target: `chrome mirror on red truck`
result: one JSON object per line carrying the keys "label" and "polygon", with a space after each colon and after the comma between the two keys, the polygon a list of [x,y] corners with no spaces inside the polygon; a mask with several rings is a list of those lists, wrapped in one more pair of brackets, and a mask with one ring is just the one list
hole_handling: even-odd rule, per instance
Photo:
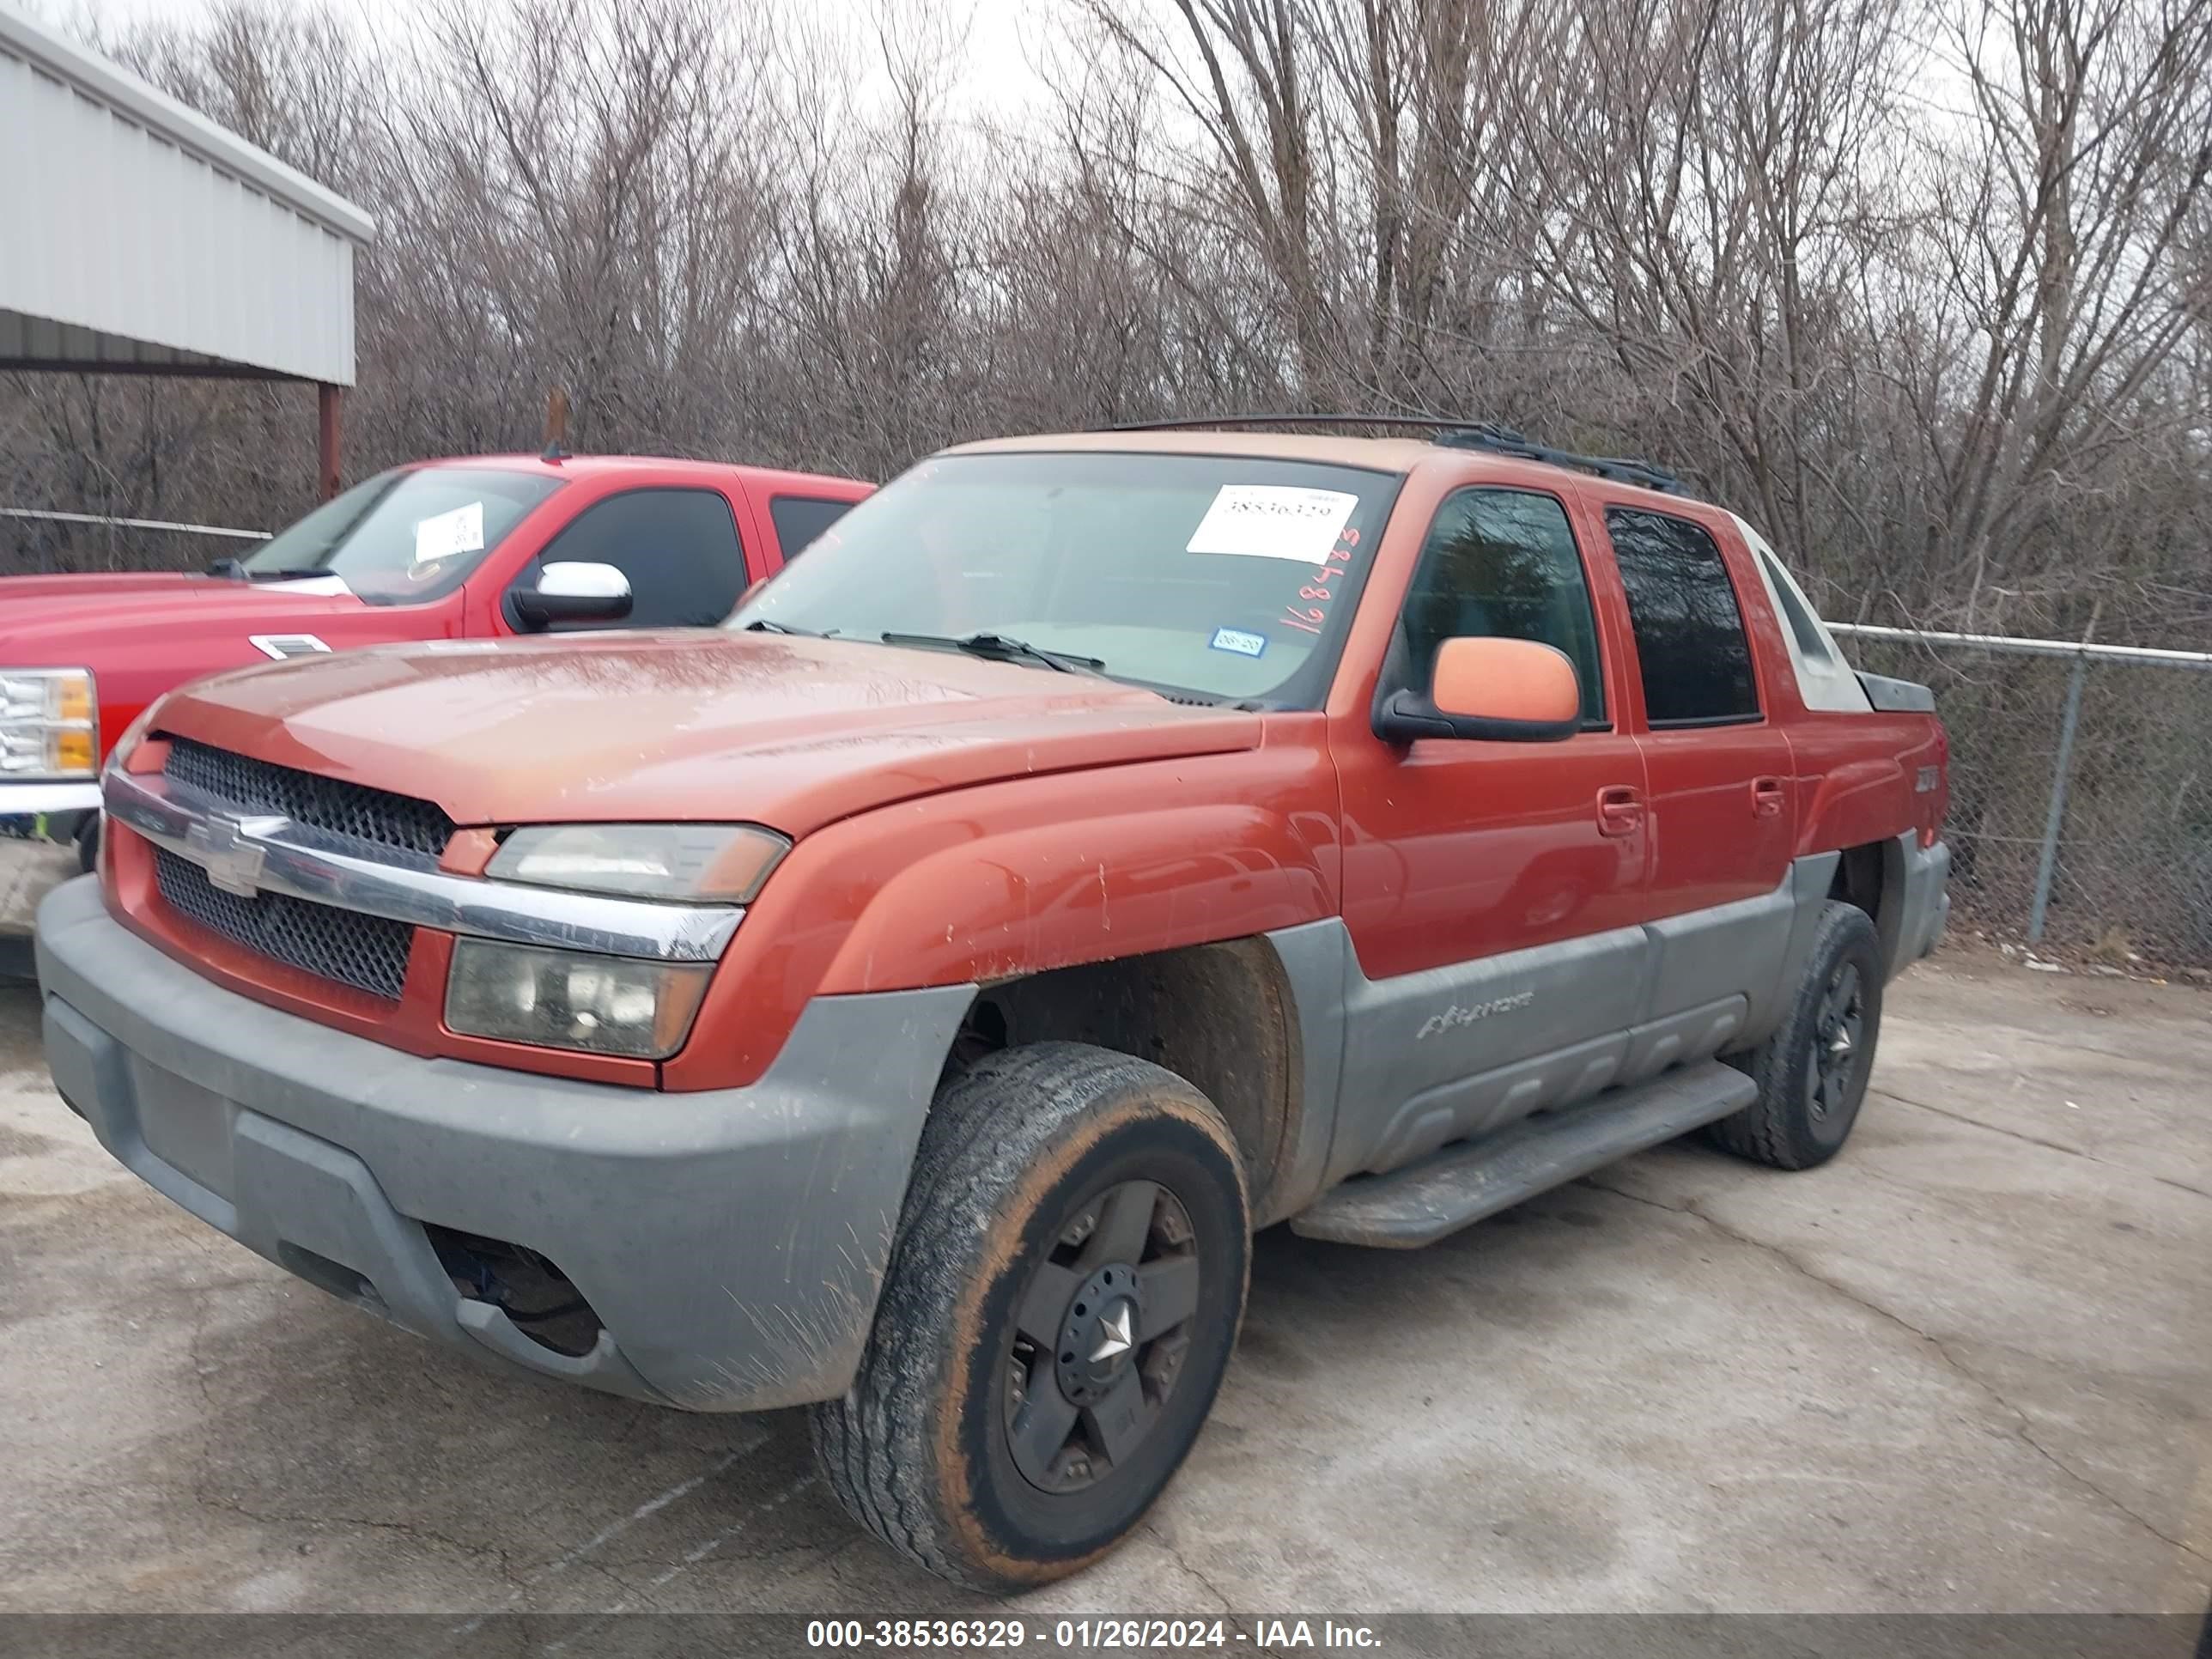
{"label": "chrome mirror on red truck", "polygon": [[544,565],[535,587],[516,591],[511,597],[516,617],[526,629],[542,629],[559,623],[616,622],[629,616],[634,597],[626,575],[614,566],[600,562],[556,562]]}

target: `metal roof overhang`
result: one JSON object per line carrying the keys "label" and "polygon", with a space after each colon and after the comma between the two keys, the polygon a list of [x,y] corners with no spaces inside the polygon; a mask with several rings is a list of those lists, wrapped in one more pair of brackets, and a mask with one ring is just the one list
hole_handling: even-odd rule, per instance
{"label": "metal roof overhang", "polygon": [[356,207],[112,64],[0,4],[0,367],[295,380],[349,386],[355,380],[353,258],[374,234],[374,222]]}

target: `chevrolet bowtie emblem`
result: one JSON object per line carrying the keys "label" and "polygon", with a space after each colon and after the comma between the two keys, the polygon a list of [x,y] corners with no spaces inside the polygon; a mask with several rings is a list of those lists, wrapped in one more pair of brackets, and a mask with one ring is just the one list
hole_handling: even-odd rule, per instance
{"label": "chevrolet bowtie emblem", "polygon": [[278,815],[243,818],[218,815],[190,824],[185,836],[189,854],[204,870],[210,884],[222,891],[246,897],[256,896],[265,856],[263,841],[289,827],[289,819]]}
{"label": "chevrolet bowtie emblem", "polygon": [[1101,1317],[1101,1340],[1091,1357],[1094,1362],[1104,1360],[1127,1352],[1133,1345],[1132,1331],[1132,1304],[1125,1301],[1121,1304],[1115,1312]]}

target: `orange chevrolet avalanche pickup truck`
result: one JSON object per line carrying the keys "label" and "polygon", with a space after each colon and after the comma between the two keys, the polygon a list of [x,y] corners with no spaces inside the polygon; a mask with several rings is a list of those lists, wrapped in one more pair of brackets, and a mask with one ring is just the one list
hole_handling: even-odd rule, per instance
{"label": "orange chevrolet avalanche pickup truck", "polygon": [[810,1405],[825,1479],[858,1521],[933,1571],[997,1590],[1042,1582],[1091,1561],[1133,1528],[1200,1434],[1237,1335],[1255,1226],[1389,1249],[1419,1246],[1616,1158],[1692,1131],[1758,1163],[1800,1170],[1836,1153],[1863,1104],[1887,981],[1933,946],[1946,917],[1946,739],[1923,688],[1853,673],[1781,562],[1750,526],[1648,467],[1557,453],[1491,427],[1394,441],[1248,431],[1248,422],[977,443],[936,455],[858,507],[712,632],[619,632],[545,641],[434,641],[267,665],[171,693],[139,719],[107,766],[100,872],[49,896],[38,921],[46,1047],[61,1093],[118,1159],[192,1213],[315,1285],[488,1364],[702,1412]]}

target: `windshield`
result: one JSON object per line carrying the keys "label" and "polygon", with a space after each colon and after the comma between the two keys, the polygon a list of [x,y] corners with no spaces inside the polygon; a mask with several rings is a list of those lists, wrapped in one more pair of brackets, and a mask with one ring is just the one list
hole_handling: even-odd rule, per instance
{"label": "windshield", "polygon": [[945,456],[924,463],[855,507],[726,622],[728,629],[760,625],[874,641],[889,633],[939,636],[949,642],[982,635],[1101,663],[1108,677],[1207,700],[1317,708],[1375,543],[1401,483],[1396,476],[1345,466],[1247,458],[1115,452],[1034,452]]}
{"label": "windshield", "polygon": [[456,587],[530,509],[560,486],[559,479],[494,468],[434,466],[386,472],[360,483],[307,514],[241,562],[246,577],[258,581],[335,575],[362,599],[376,604],[411,604],[433,599]]}

